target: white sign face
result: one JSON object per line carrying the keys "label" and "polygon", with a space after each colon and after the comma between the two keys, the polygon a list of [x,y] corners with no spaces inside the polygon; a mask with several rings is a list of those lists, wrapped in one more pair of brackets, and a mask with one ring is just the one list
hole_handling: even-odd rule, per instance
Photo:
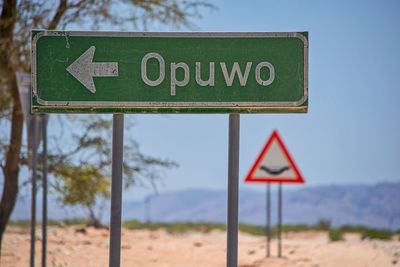
{"label": "white sign face", "polygon": [[291,179],[297,179],[295,172],[293,171],[293,167],[284,153],[282,148],[275,138],[271,143],[270,147],[266,152],[256,168],[253,177],[256,178],[263,178],[267,176],[272,176],[276,178],[281,178],[283,177]]}
{"label": "white sign face", "polygon": [[279,135],[277,131],[275,130],[270,137],[256,160],[245,179],[245,182],[277,183],[304,183],[304,179],[298,169]]}

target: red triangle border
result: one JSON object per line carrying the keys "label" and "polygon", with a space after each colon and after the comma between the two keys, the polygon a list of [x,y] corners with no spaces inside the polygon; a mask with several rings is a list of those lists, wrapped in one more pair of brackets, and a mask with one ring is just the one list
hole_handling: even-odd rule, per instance
{"label": "red triangle border", "polygon": [[[244,180],[245,183],[281,183],[279,184],[286,183],[297,183],[304,184],[305,180],[294,161],[285,145],[284,144],[277,130],[274,130],[270,137],[264,146],[250,170]],[[295,172],[296,177],[295,179],[282,177],[278,178],[272,176],[268,177],[260,178],[254,178],[253,175],[259,163],[263,158],[272,143],[276,139],[282,150],[287,159],[293,168],[294,174]]]}

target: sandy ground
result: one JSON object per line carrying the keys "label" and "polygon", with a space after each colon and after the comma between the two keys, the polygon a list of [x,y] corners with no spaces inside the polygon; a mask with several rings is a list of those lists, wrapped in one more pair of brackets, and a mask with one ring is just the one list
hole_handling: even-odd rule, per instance
{"label": "sandy ground", "polygon": [[[310,266],[314,267],[329,266],[349,266],[353,267],[362,266],[400,266],[400,243],[397,236],[395,241],[360,240],[359,234],[345,234],[345,241],[335,242],[329,242],[326,232],[309,231],[298,233],[288,233],[283,236],[283,258],[277,258],[277,241],[273,240],[271,244],[272,258],[265,258],[266,251],[265,238],[242,233],[239,234],[239,266]],[[226,266],[226,232],[214,231],[208,233],[192,232],[188,233],[171,235],[162,230],[152,232],[145,230],[139,230],[131,231],[123,228],[121,256],[121,266],[180,266],[184,267],[205,266]],[[101,229],[86,228],[86,233],[76,232],[77,226],[72,227],[48,227],[48,243],[47,266],[86,266],[108,266],[108,244],[109,234],[107,230]],[[4,238],[2,253],[0,261],[2,267],[17,266],[29,266],[30,244],[29,229],[12,226],[7,228]],[[41,240],[37,237],[36,246],[35,266],[41,266]],[[38,227],[37,236],[41,236],[41,232]]]}

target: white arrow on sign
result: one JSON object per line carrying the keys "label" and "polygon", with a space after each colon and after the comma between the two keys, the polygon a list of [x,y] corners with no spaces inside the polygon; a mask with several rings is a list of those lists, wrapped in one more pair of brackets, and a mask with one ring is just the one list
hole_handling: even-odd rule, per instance
{"label": "white arrow on sign", "polygon": [[87,50],[66,69],[69,73],[85,86],[90,92],[95,93],[96,91],[95,85],[92,77],[113,77],[118,76],[118,62],[93,62],[93,59],[96,47],[92,46]]}

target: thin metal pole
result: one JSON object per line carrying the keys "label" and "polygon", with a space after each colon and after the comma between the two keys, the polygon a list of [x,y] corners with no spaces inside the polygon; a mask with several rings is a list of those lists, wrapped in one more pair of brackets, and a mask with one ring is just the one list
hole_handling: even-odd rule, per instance
{"label": "thin metal pole", "polygon": [[237,258],[238,250],[238,189],[239,155],[239,146],[240,124],[240,114],[229,114],[229,137],[228,160],[228,199],[227,228],[227,267],[236,267],[238,263],[238,256]]}
{"label": "thin metal pole", "polygon": [[31,202],[31,225],[30,255],[30,267],[34,267],[35,259],[35,242],[36,238],[35,234],[36,226],[36,174],[37,167],[36,169],[37,159],[37,145],[36,147],[37,137],[36,139],[38,127],[37,126],[37,115],[33,115],[32,118],[32,131],[34,132],[27,134],[32,134],[32,147],[28,149],[32,149],[32,179],[31,181],[32,185],[32,189],[31,193],[32,197]]}
{"label": "thin metal pole", "polygon": [[48,169],[47,162],[47,130],[46,115],[41,115],[41,120],[43,148],[43,181],[42,179],[43,187],[43,197],[42,204],[43,202],[42,215],[42,267],[46,267],[46,263],[47,243],[47,173]]}
{"label": "thin metal pole", "polygon": [[282,255],[282,250],[281,252],[282,246],[281,234],[282,228],[282,185],[280,182],[279,186],[279,190],[278,209],[278,257],[281,257]]}
{"label": "thin metal pole", "polygon": [[271,219],[270,213],[271,209],[270,192],[270,185],[268,182],[267,186],[266,205],[266,232],[267,246],[266,250],[267,254],[267,257],[270,257],[270,242],[271,238],[270,221],[270,217]]}
{"label": "thin metal pole", "polygon": [[150,224],[151,223],[150,214],[151,202],[151,198],[150,196],[145,199],[145,220],[146,224]]}
{"label": "thin metal pole", "polygon": [[110,239],[109,262],[109,267],[120,267],[120,258],[121,236],[121,219],[122,185],[122,176],[123,154],[123,137],[124,119],[123,114],[113,114],[113,125],[112,148],[112,173],[111,196],[110,228]]}

